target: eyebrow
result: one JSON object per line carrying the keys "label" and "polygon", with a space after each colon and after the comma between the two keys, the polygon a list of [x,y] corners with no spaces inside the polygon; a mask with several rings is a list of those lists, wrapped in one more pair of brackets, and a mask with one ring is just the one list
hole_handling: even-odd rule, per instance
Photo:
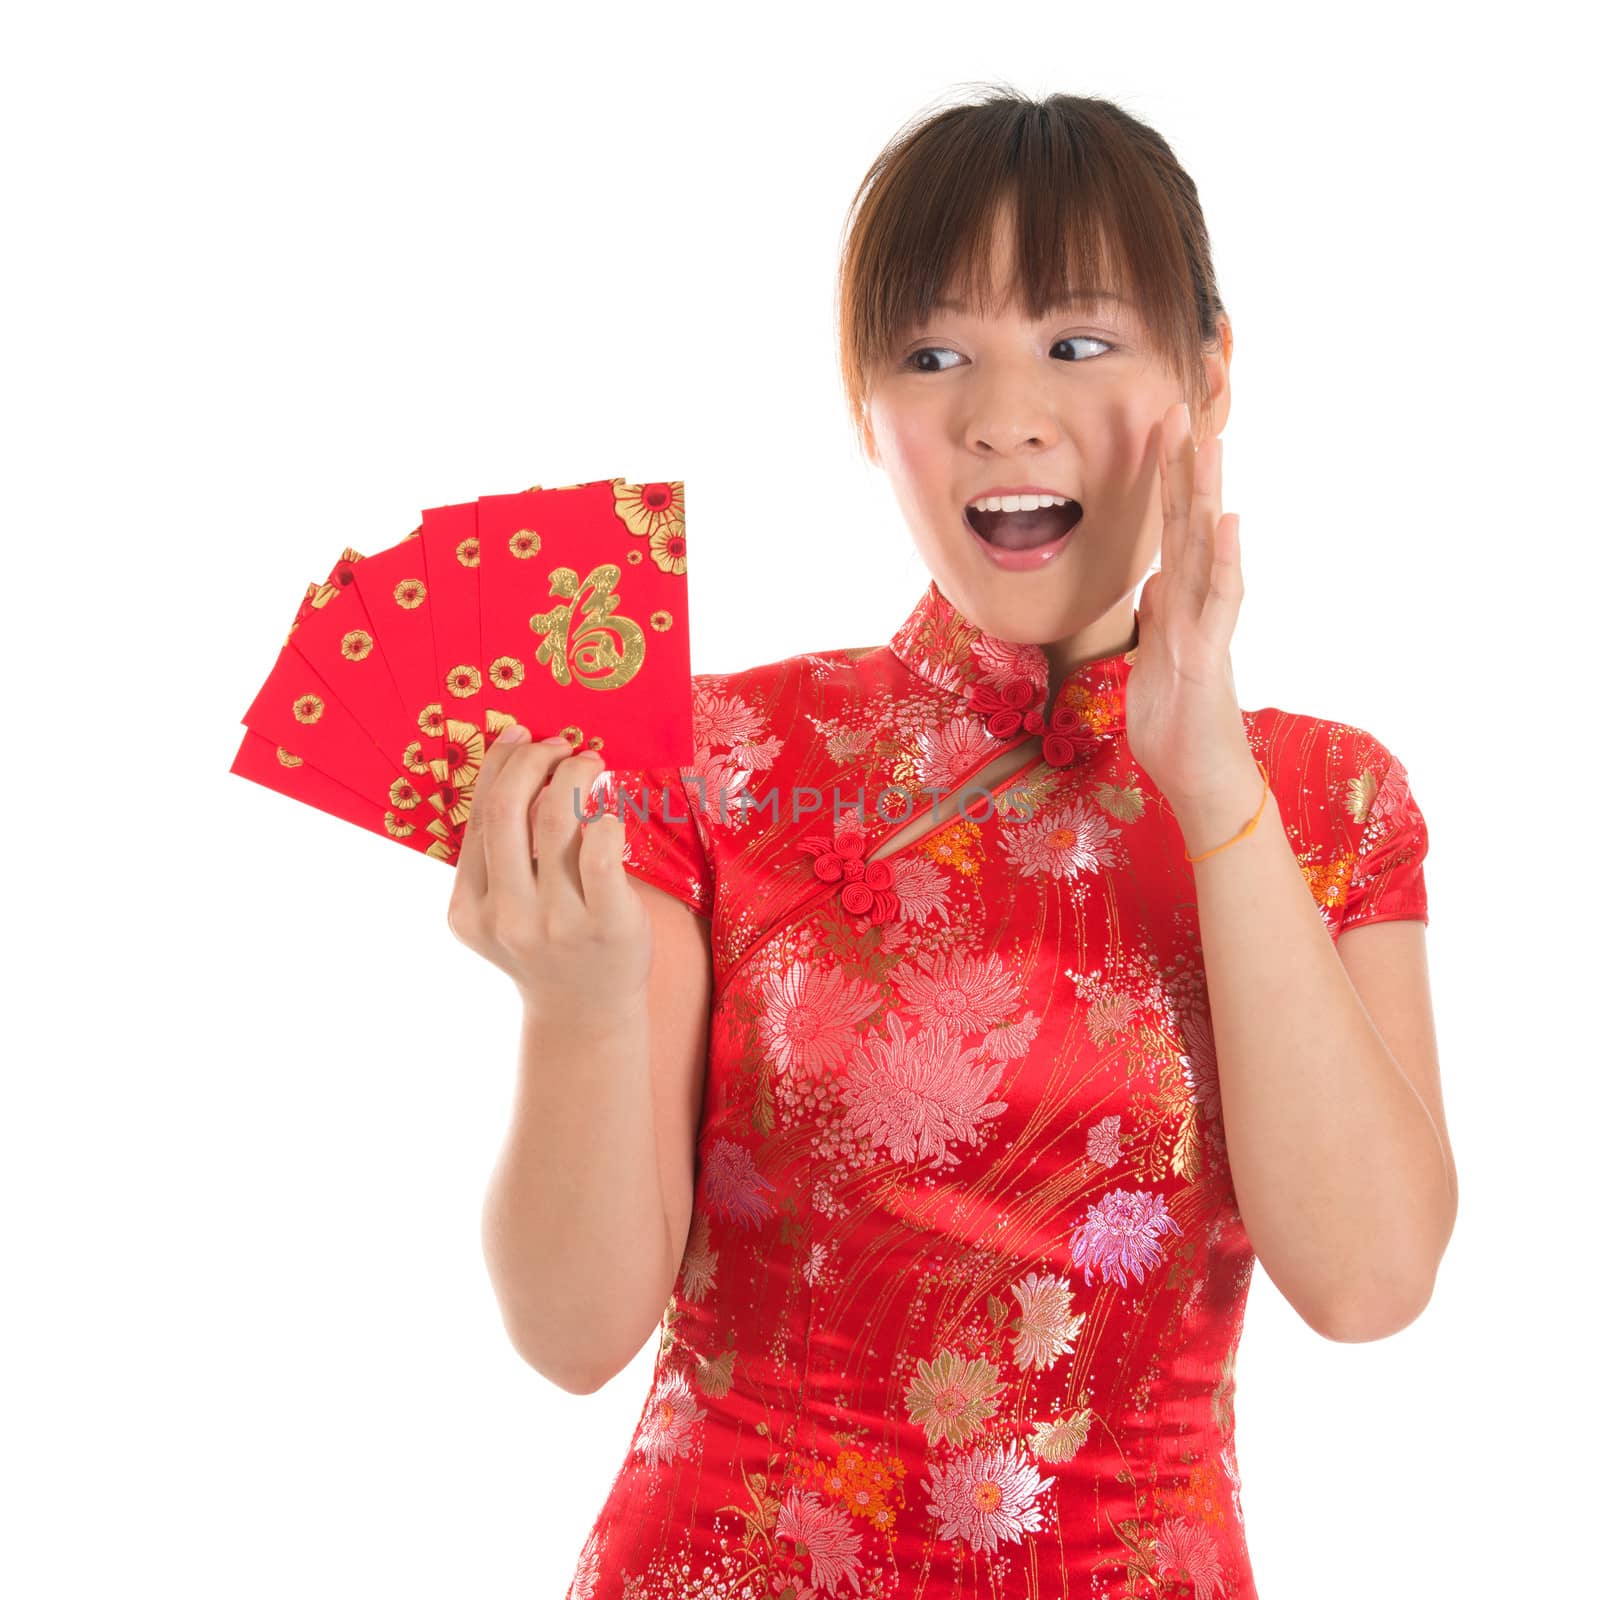
{"label": "eyebrow", "polygon": [[[1121,304],[1129,303],[1122,296],[1108,291],[1092,290],[1077,292],[1064,300],[1055,302],[1046,308],[1047,314],[1069,308],[1076,304],[1116,303]],[[966,312],[971,308],[965,300],[936,299],[932,304],[934,309],[961,312]]]}

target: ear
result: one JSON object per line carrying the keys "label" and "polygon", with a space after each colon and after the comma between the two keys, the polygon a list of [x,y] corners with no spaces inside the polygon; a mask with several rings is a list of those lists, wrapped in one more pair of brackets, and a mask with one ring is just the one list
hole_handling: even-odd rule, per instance
{"label": "ear", "polygon": [[1214,345],[1207,347],[1203,357],[1207,388],[1206,413],[1209,419],[1208,431],[1215,436],[1221,433],[1228,418],[1231,402],[1231,388],[1229,370],[1233,348],[1233,332],[1230,320],[1225,313],[1219,313],[1217,338]]}

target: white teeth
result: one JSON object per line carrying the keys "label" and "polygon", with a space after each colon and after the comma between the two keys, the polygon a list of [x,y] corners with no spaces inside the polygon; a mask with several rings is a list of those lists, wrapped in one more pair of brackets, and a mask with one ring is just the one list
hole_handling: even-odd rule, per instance
{"label": "white teeth", "polygon": [[1068,502],[1068,497],[1030,494],[1016,495],[989,496],[970,502],[969,509],[1007,512],[1036,510],[1046,506],[1065,506]]}

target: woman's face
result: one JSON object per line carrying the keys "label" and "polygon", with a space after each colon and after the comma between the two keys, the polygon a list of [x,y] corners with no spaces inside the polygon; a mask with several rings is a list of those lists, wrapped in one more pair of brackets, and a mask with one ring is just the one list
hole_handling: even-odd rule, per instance
{"label": "woman's face", "polygon": [[[1104,301],[1059,310],[1034,323],[1009,304],[982,319],[975,308],[940,310],[899,339],[890,368],[875,377],[867,407],[869,459],[886,470],[916,546],[941,591],[972,623],[1009,641],[1045,645],[1058,672],[1091,657],[1125,649],[1132,639],[1135,594],[1159,556],[1162,516],[1158,449],[1163,416],[1186,395],[1151,345],[1133,307]],[[995,562],[966,521],[965,508],[976,495],[993,489],[1031,483],[1078,502],[1082,517],[1053,557],[1027,570],[1008,570]],[[1223,324],[1220,354],[1206,357],[1214,431],[1220,432],[1228,414],[1231,330]],[[1011,281],[1011,218],[1007,209],[998,220],[990,271],[997,286]]]}

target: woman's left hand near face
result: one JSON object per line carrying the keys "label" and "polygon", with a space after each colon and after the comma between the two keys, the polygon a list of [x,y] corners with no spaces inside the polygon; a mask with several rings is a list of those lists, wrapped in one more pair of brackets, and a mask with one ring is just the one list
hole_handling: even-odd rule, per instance
{"label": "woman's left hand near face", "polygon": [[1197,807],[1238,792],[1242,781],[1259,788],[1260,778],[1244,730],[1231,671],[1230,644],[1243,595],[1237,513],[1221,514],[1221,438],[1210,436],[1195,449],[1187,405],[1178,401],[1163,414],[1158,445],[1163,507],[1160,566],[1145,583],[1138,605],[1138,640],[1126,687],[1126,732],[1130,752],[1172,805]]}

